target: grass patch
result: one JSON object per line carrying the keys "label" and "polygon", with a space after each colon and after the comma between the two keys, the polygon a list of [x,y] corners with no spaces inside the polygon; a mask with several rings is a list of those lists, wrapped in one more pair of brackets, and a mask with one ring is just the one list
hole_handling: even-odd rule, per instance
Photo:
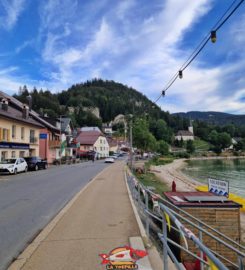
{"label": "grass patch", "polygon": [[166,191],[170,191],[169,187],[158,179],[153,173],[146,172],[148,173],[144,174],[136,174],[137,179],[145,186],[147,187],[148,186],[154,187],[156,189],[152,192],[162,195],[162,193]]}
{"label": "grass patch", "polygon": [[196,151],[208,151],[210,147],[210,144],[208,142],[198,139],[197,139],[193,141]]}
{"label": "grass patch", "polygon": [[156,166],[163,165],[170,163],[172,163],[175,158],[173,157],[155,157],[147,163],[149,163],[149,166],[152,165]]}

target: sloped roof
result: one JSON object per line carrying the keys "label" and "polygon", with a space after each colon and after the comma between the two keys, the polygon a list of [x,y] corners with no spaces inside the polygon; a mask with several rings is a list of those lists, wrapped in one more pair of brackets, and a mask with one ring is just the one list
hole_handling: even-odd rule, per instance
{"label": "sloped roof", "polygon": [[[42,125],[54,131],[59,132],[59,129],[54,126],[48,122],[41,118],[39,114],[32,110],[30,110],[29,114],[38,122]],[[20,109],[22,110],[23,104],[15,98],[1,91],[0,92],[0,97],[6,98],[7,99],[16,106]]]}
{"label": "sloped roof", "polygon": [[177,136],[194,136],[192,132],[185,130],[180,130],[177,132]]}
{"label": "sloped roof", "polygon": [[112,138],[107,137],[107,140],[110,147],[117,146],[118,146],[118,144],[117,140],[116,140]]}
{"label": "sloped roof", "polygon": [[21,122],[26,124],[33,125],[37,127],[41,128],[44,126],[39,123],[39,122],[34,120],[34,119],[30,117],[26,118],[23,118],[23,116],[22,111],[16,109],[11,106],[11,104],[8,105],[8,110],[6,111],[1,108],[0,109],[0,116],[13,120]]}
{"label": "sloped roof", "polygon": [[80,129],[83,133],[83,131],[96,131],[100,132],[102,131],[98,128],[100,127],[83,127]]}
{"label": "sloped roof", "polygon": [[71,122],[71,118],[61,118],[61,127],[62,131],[66,131],[68,126],[69,126]]}
{"label": "sloped roof", "polygon": [[94,145],[94,144],[97,140],[99,137],[100,136],[104,136],[100,131],[94,130],[92,131],[84,131],[80,132],[76,138],[77,143],[78,142],[82,145]]}

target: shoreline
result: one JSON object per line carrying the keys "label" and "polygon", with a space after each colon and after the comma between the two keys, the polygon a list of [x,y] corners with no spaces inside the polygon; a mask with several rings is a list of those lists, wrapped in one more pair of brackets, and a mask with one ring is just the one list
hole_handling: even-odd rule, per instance
{"label": "shoreline", "polygon": [[[173,162],[165,165],[153,166],[152,164],[151,169],[151,171],[157,176],[160,181],[167,185],[170,189],[171,190],[172,185],[172,181],[174,180],[176,184],[176,191],[196,191],[196,187],[204,184],[195,180],[181,172],[181,169],[188,165],[184,162],[188,159],[175,159]],[[240,212],[240,216],[241,236],[241,242],[245,243],[245,214],[241,210]]]}

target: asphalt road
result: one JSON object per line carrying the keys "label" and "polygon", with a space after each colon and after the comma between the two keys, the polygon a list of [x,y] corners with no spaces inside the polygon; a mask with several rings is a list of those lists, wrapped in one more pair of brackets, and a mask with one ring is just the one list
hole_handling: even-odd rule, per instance
{"label": "asphalt road", "polygon": [[0,270],[6,269],[11,262],[34,238],[49,222],[72,198],[84,186],[97,174],[108,165],[102,161],[90,162],[87,162],[71,165],[54,166],[46,170],[42,170],[35,172],[29,172],[16,175],[1,175],[0,178]]}

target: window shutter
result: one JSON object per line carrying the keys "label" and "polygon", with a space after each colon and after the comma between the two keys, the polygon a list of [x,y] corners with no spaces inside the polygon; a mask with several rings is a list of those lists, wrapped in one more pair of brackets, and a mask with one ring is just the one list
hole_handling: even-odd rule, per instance
{"label": "window shutter", "polygon": [[10,130],[8,128],[7,133],[7,140],[9,143],[10,139]]}
{"label": "window shutter", "polygon": [[2,128],[0,128],[0,141],[2,141]]}

